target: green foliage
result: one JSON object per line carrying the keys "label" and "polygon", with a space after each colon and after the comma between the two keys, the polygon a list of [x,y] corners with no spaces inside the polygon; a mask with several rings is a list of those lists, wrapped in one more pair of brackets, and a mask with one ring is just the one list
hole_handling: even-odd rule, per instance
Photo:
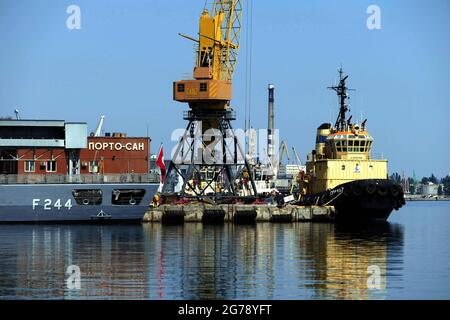
{"label": "green foliage", "polygon": [[438,195],[442,195],[443,194],[443,190],[442,185],[439,185],[438,188],[438,192],[437,190],[438,194]]}
{"label": "green foliage", "polygon": [[439,182],[438,180],[434,175],[433,173],[429,178],[429,181],[433,183],[434,184],[438,184]]}
{"label": "green foliage", "polygon": [[400,175],[396,172],[392,174],[391,174],[389,178],[392,181],[398,184],[401,184],[402,183],[402,179]]}
{"label": "green foliage", "polygon": [[446,195],[450,195],[450,175],[449,175],[445,177],[441,180],[441,182],[443,185],[443,193]]}
{"label": "green foliage", "polygon": [[432,175],[429,177],[423,177],[421,181],[422,184],[428,184],[430,182],[434,184],[438,184],[439,182],[439,181],[434,174],[430,174]]}

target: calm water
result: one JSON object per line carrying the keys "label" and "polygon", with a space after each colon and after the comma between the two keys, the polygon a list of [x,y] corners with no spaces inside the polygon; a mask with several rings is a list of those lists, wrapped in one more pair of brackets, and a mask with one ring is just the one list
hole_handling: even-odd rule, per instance
{"label": "calm water", "polygon": [[[392,214],[388,223],[357,228],[341,227],[337,225],[313,223],[237,225],[206,226],[199,223],[180,226],[164,226],[157,224],[97,226],[79,225],[0,225],[0,298],[91,299],[363,299],[450,299],[450,202],[410,202],[399,211]],[[81,289],[68,289],[66,269],[71,265],[78,265],[81,271]],[[381,272],[378,288],[367,288],[368,266],[377,266]]]}

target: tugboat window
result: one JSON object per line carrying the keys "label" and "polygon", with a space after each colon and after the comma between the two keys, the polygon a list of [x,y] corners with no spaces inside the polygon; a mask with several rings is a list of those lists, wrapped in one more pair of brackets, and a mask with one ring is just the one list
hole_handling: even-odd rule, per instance
{"label": "tugboat window", "polygon": [[145,194],[145,190],[143,189],[114,189],[112,192],[112,204],[115,205],[139,205],[141,202]]}
{"label": "tugboat window", "polygon": [[102,202],[102,191],[99,189],[75,189],[77,190],[73,190],[72,194],[75,200],[78,205],[100,205]]}
{"label": "tugboat window", "polygon": [[207,83],[200,83],[200,91],[202,92],[206,92],[207,90]]}
{"label": "tugboat window", "polygon": [[342,165],[341,169],[344,170],[345,170],[345,165]]}

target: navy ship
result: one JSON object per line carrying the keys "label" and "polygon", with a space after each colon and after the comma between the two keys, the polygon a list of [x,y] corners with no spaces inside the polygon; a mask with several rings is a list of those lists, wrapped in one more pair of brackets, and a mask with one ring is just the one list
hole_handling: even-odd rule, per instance
{"label": "navy ship", "polygon": [[380,157],[373,157],[371,151],[374,140],[365,127],[367,119],[358,124],[352,122],[352,115],[348,119],[346,114],[349,109],[347,103],[348,96],[346,82],[348,75],[344,76],[342,67],[339,71],[339,84],[328,88],[336,91],[339,99],[339,114],[335,124],[325,123],[317,127],[316,146],[308,156],[306,164],[306,171],[301,171],[297,179],[300,192],[299,205],[333,205],[337,210],[336,220],[371,220],[386,221],[393,210],[397,210],[405,204],[403,191],[401,186],[388,179],[387,160]]}
{"label": "navy ship", "polygon": [[88,222],[141,221],[158,187],[158,184],[135,183],[82,184],[68,184],[0,184],[0,222]]}
{"label": "navy ship", "polygon": [[0,223],[73,222],[98,222],[141,221],[159,186],[159,175],[149,172],[149,151],[150,139],[146,137],[129,138],[123,133],[107,133],[103,136],[97,131],[88,136],[86,123],[70,123],[60,120],[24,120],[2,119],[0,123]]}

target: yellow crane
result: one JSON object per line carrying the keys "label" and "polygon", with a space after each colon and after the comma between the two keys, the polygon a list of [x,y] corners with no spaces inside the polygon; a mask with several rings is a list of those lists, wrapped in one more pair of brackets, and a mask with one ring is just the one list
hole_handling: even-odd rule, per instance
{"label": "yellow crane", "polygon": [[198,38],[194,38],[186,35],[180,34],[180,35],[197,43],[196,58],[196,63],[193,73],[193,79],[187,80],[175,81],[173,86],[174,100],[181,102],[187,102],[192,109],[197,108],[204,109],[227,109],[232,96],[232,85],[231,81],[236,65],[238,55],[242,16],[242,0],[215,0],[211,11],[204,9],[200,17]]}
{"label": "yellow crane", "polygon": [[[242,0],[215,0],[211,10],[204,9],[200,16],[198,38],[181,34],[179,35],[196,42],[196,56],[192,79],[173,82],[173,99],[179,102],[188,103],[190,110],[184,113],[184,119],[189,121],[185,133],[178,144],[167,172],[167,178],[163,190],[169,190],[172,183],[169,180],[179,183],[181,178],[182,185],[179,195],[183,197],[193,196],[199,198],[209,197],[215,199],[220,199],[224,197],[256,196],[257,192],[250,166],[237,138],[232,129],[231,121],[236,119],[235,113],[230,107],[230,101],[232,97],[232,79],[236,66],[239,47],[242,17]],[[220,131],[221,139],[209,139],[207,131],[213,129]],[[203,134],[200,140],[195,133],[200,126]],[[201,157],[197,156],[202,153]]]}

